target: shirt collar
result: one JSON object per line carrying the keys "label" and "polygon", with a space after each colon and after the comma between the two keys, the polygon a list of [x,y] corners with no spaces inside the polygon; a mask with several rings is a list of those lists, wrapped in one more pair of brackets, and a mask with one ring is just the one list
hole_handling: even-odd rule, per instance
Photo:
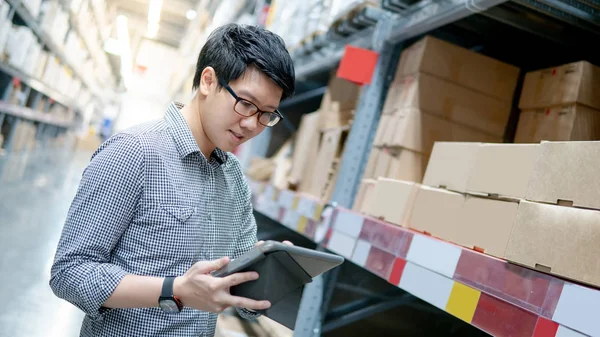
{"label": "shirt collar", "polygon": [[[170,128],[171,132],[176,144],[177,149],[182,159],[192,153],[201,153],[201,152],[197,144],[187,123],[183,117],[180,110],[186,105],[173,101],[169,106],[165,114],[165,118]],[[218,148],[210,154],[213,159],[221,165],[226,162],[228,157],[226,153]]]}

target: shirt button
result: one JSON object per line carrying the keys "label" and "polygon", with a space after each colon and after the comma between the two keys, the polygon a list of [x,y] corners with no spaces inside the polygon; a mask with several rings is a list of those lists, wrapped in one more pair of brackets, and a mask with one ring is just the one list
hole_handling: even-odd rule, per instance
{"label": "shirt button", "polygon": [[211,221],[212,221],[212,216],[210,212],[207,216],[208,220]]}

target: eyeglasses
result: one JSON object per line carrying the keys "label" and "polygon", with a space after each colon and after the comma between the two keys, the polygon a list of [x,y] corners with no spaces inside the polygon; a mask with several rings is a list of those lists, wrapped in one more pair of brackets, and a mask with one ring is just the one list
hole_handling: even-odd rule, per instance
{"label": "eyeglasses", "polygon": [[253,103],[245,99],[239,97],[227,83],[220,78],[218,80],[220,85],[224,87],[234,98],[237,101],[234,105],[234,111],[240,115],[246,117],[250,117],[258,113],[258,122],[262,125],[269,127],[276,125],[282,118],[283,120],[283,116],[278,110],[272,111],[265,111],[261,110]]}

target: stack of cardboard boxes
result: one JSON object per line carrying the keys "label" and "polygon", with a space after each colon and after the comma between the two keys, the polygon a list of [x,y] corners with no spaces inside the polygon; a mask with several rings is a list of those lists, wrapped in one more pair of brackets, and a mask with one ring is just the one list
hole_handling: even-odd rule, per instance
{"label": "stack of cardboard boxes", "polygon": [[600,94],[600,68],[584,61],[580,61],[552,68],[531,72],[526,75],[520,100],[519,107],[521,111],[515,141],[521,143],[534,143],[542,141],[600,140]]}
{"label": "stack of cardboard boxes", "polygon": [[327,90],[322,100],[319,111],[302,116],[299,130],[296,136],[291,169],[288,180],[292,189],[312,195],[323,200],[328,200],[333,191],[344,146],[360,93],[361,86],[339,78],[332,74]]}
{"label": "stack of cardboard boxes", "polygon": [[600,250],[596,243],[600,238],[600,181],[594,172],[600,164],[600,142],[544,142],[540,144],[501,144],[436,142],[423,184],[380,177],[357,208],[369,215],[383,219],[391,223],[411,228],[475,250],[535,269],[588,284],[600,286],[600,268],[595,259]]}
{"label": "stack of cardboard boxes", "polygon": [[519,69],[483,55],[432,37],[426,37],[405,50],[402,55],[394,80],[388,92],[371,154],[364,175],[365,180],[380,177],[386,177],[417,182],[421,182],[435,141],[468,141],[501,142],[510,113],[514,91],[518,80]]}

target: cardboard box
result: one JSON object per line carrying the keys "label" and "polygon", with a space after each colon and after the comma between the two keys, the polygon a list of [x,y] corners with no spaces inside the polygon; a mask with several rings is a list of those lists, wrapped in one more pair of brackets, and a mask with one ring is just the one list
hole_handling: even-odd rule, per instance
{"label": "cardboard box", "polygon": [[375,196],[374,193],[375,187],[377,180],[373,179],[369,179],[364,193],[362,204],[360,208],[360,212],[364,214],[370,214],[374,201]]}
{"label": "cardboard box", "polygon": [[378,148],[373,147],[371,150],[363,175],[363,179],[368,179],[375,178],[375,171],[377,163],[378,158],[381,150]]}
{"label": "cardboard box", "polygon": [[420,183],[423,179],[429,158],[427,155],[402,148],[390,149],[391,159],[387,170],[386,177],[394,179],[416,182]]}
{"label": "cardboard box", "polygon": [[424,186],[420,186],[419,190],[416,197],[408,226],[420,231],[425,231],[430,233],[434,236],[450,241],[452,241],[458,227],[458,223],[462,208],[466,197],[462,194],[440,189]]}
{"label": "cardboard box", "polygon": [[420,185],[416,183],[385,178],[379,178],[376,183],[373,192],[373,201],[370,208],[370,215],[383,219],[388,222],[402,226],[407,226],[407,222],[410,216],[417,193]]}
{"label": "cardboard box", "polygon": [[361,212],[363,208],[365,205],[365,196],[367,195],[367,191],[370,189],[374,188],[375,185],[377,181],[373,179],[363,179],[360,184],[356,195],[354,201],[353,205],[352,210],[359,212]]}
{"label": "cardboard box", "polygon": [[600,225],[600,212],[595,210],[588,210],[522,201],[519,207],[516,219],[506,252],[506,259],[515,263],[570,279],[600,287],[600,266],[597,261],[600,254]]}
{"label": "cardboard box", "polygon": [[600,67],[591,64],[585,61],[571,63],[556,67],[544,69],[527,73],[524,82],[519,104],[519,108],[524,109],[529,109],[542,108],[573,103],[579,103],[600,110],[600,95],[597,94],[600,89]]}
{"label": "cardboard box", "polygon": [[577,105],[573,104],[542,109],[527,110],[521,111],[515,138],[515,142],[520,143],[537,143],[544,140],[549,141],[573,141],[596,140],[600,140],[600,110],[595,110],[582,105]]}
{"label": "cardboard box", "polygon": [[409,75],[398,80],[394,86],[399,93],[388,94],[386,101],[387,110],[400,110],[408,108],[415,108],[459,124],[474,128],[483,132],[503,137],[511,110],[511,102],[495,98],[469,89],[448,81],[423,73]]}
{"label": "cardboard box", "polygon": [[528,187],[526,199],[532,201],[543,202],[555,204],[561,202],[579,207],[600,209],[600,177],[597,172],[600,165],[600,142],[543,142],[540,146],[540,155],[534,167]]}
{"label": "cardboard box", "polygon": [[466,191],[475,194],[487,194],[497,195],[503,197],[521,199],[525,198],[532,171],[540,153],[540,148],[539,144],[482,144],[477,152],[475,161],[470,173]]}
{"label": "cardboard box", "polygon": [[305,172],[315,159],[318,149],[319,129],[318,131],[319,112],[313,112],[302,116],[300,126],[295,138],[295,143],[292,161],[292,167],[289,176],[290,183],[295,184],[300,183],[305,176]]}
{"label": "cardboard box", "polygon": [[361,86],[344,79],[338,78],[334,71],[330,78],[326,92],[322,100],[321,106],[321,110],[330,110],[332,105],[335,105],[339,111],[343,111],[354,110],[358,103],[358,99],[360,95]]}
{"label": "cardboard box", "polygon": [[477,130],[460,125],[416,109],[407,109],[398,112],[394,117],[390,125],[395,125],[395,128],[389,127],[384,137],[384,143],[394,147],[403,147],[424,154],[430,154],[433,148],[435,142],[441,141],[452,142],[487,142],[489,143],[502,142],[502,137],[490,135]]}
{"label": "cardboard box", "polygon": [[376,179],[382,177],[386,177],[393,156],[390,149],[384,148],[379,151],[374,168],[373,174],[373,178]]}
{"label": "cardboard box", "polygon": [[338,128],[323,132],[316,160],[311,183],[312,186],[310,194],[320,199],[324,198],[328,187],[335,175],[340,155],[343,148],[342,130]]}
{"label": "cardboard box", "polygon": [[471,248],[478,248],[482,249],[484,253],[495,256],[500,258],[504,258],[505,253],[515,220],[519,203],[512,201],[505,201],[468,196],[461,211],[457,229],[452,237],[452,241],[464,246]]}
{"label": "cardboard box", "polygon": [[476,161],[477,154],[482,144],[480,143],[458,142],[436,142],[424,175],[423,184],[432,187],[440,187],[459,192],[466,192],[471,173]]}
{"label": "cardboard box", "polygon": [[386,130],[392,119],[392,115],[381,115],[380,119],[376,133],[376,135],[373,142],[373,146],[380,146],[384,145],[383,142]]}
{"label": "cardboard box", "polygon": [[511,101],[515,90],[520,69],[513,66],[483,55],[435,38],[428,36],[406,49],[402,54],[396,76],[401,77],[421,72],[445,79],[465,87],[505,101]]}

